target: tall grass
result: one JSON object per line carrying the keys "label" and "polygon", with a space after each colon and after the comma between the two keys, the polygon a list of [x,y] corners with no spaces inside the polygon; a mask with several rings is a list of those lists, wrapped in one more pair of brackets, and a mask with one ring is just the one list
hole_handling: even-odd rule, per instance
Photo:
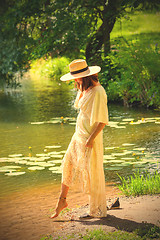
{"label": "tall grass", "polygon": [[138,170],[133,176],[130,176],[126,178],[122,177],[118,174],[119,177],[121,181],[121,185],[118,185],[119,188],[125,195],[130,196],[136,196],[148,194],[156,194],[160,193],[160,174],[156,170],[153,174],[145,172],[142,176]]}

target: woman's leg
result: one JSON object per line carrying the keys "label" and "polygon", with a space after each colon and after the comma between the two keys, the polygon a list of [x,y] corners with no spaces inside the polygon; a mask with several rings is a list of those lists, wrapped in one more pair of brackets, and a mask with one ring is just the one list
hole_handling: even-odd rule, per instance
{"label": "woman's leg", "polygon": [[57,205],[57,207],[54,214],[50,217],[53,218],[54,218],[58,216],[62,210],[68,206],[66,199],[68,193],[69,187],[66,185],[62,183],[61,188],[61,192]]}

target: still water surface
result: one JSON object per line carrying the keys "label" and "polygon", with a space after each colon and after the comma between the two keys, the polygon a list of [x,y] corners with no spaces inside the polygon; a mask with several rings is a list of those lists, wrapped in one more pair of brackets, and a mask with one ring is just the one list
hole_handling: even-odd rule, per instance
{"label": "still water surface", "polygon": [[[65,83],[55,82],[44,79],[37,80],[27,77],[23,79],[22,89],[13,90],[0,91],[0,180],[1,196],[12,192],[37,186],[51,184],[55,185],[60,183],[61,175],[59,166],[75,129],[75,122],[77,114],[76,110],[72,107],[76,93],[72,86]],[[120,105],[108,104],[110,120],[110,126],[105,127],[104,132],[104,165],[106,182],[118,182],[117,172],[122,176],[126,176],[131,174],[138,169],[142,170],[147,169],[150,171],[159,168],[160,156],[160,114],[158,111],[135,108],[129,109]],[[16,177],[11,175],[15,173],[24,173]],[[35,166],[39,167],[39,170],[33,170]]]}

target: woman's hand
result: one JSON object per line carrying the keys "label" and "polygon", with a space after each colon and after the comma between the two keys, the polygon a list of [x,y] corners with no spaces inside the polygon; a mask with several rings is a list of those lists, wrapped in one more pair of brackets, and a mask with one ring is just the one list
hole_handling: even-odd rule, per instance
{"label": "woman's hand", "polygon": [[93,146],[94,140],[96,137],[102,130],[105,126],[107,124],[100,122],[99,122],[95,130],[94,131],[87,140],[86,143],[86,145],[84,146],[92,148]]}
{"label": "woman's hand", "polygon": [[86,147],[92,148],[93,146],[94,141],[93,140],[92,138],[88,138],[86,142],[85,148]]}

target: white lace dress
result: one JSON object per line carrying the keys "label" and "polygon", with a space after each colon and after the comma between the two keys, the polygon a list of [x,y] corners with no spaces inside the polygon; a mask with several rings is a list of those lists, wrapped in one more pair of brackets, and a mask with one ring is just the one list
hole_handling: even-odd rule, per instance
{"label": "white lace dress", "polygon": [[90,215],[96,217],[104,217],[107,215],[106,206],[105,181],[103,165],[103,130],[98,134],[94,141],[93,148],[89,148],[85,147],[86,141],[90,135],[94,130],[99,122],[108,124],[108,119],[107,96],[104,88],[99,84],[83,94],[83,95],[80,99],[80,92],[78,92],[77,97],[75,103],[75,108],[81,108],[77,118],[76,129],[63,160],[62,167],[62,183],[68,186],[74,185],[89,194],[90,204]]}

